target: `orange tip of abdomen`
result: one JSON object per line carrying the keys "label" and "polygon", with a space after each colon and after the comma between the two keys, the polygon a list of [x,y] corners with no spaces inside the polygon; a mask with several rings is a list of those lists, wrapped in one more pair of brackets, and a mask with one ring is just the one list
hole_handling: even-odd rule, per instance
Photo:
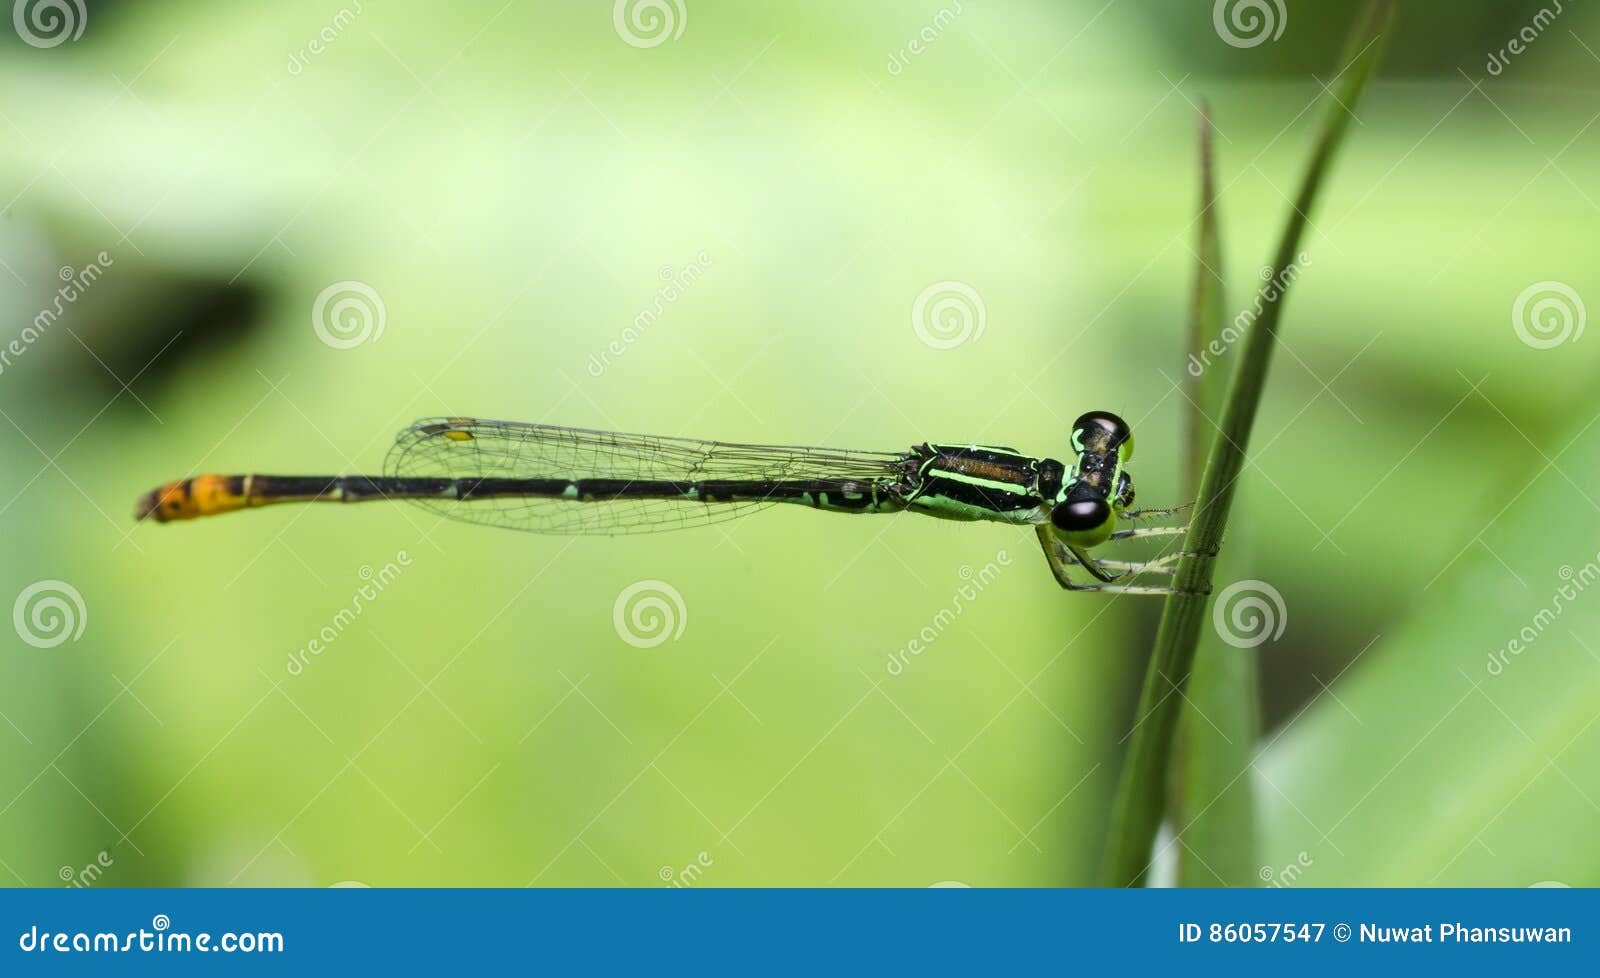
{"label": "orange tip of abdomen", "polygon": [[249,504],[244,489],[244,476],[201,475],[190,479],[168,482],[141,497],[135,513],[138,520],[150,519],[160,522],[194,518],[244,508]]}

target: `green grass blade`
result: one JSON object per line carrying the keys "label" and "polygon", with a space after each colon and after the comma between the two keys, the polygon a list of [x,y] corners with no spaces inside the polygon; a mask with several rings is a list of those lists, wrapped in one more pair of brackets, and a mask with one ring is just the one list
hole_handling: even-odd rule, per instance
{"label": "green grass blade", "polygon": [[1180,724],[1179,794],[1171,808],[1174,823],[1184,829],[1178,853],[1178,884],[1185,886],[1259,886],[1254,782],[1249,772],[1259,731],[1257,659],[1254,651],[1222,646],[1212,640],[1197,650]]}
{"label": "green grass blade", "polygon": [[[1186,886],[1252,886],[1258,883],[1254,780],[1241,775],[1251,762],[1259,731],[1257,660],[1254,651],[1222,647],[1214,639],[1197,648],[1184,709],[1179,722],[1177,748],[1179,760],[1172,770],[1170,815],[1175,824],[1185,826],[1184,843],[1178,850],[1178,884]],[[1225,313],[1223,256],[1216,203],[1214,132],[1209,104],[1202,102],[1199,118],[1200,198],[1198,247],[1190,309],[1185,374],[1188,388],[1183,499],[1195,499],[1215,429],[1207,419],[1218,416],[1222,391],[1217,372],[1201,369],[1207,345],[1221,337]]]}
{"label": "green grass blade", "polygon": [[[1137,712],[1139,718],[1120,781],[1109,830],[1102,880],[1110,886],[1138,885],[1144,880],[1157,827],[1166,809],[1166,784],[1180,709],[1185,702],[1183,689],[1192,668],[1208,601],[1197,594],[1167,597]],[[1265,302],[1262,313],[1241,342],[1219,432],[1209,456],[1184,547],[1191,552],[1218,550],[1262,394],[1286,295],[1281,285],[1275,301]],[[1351,116],[1351,112],[1374,72],[1393,13],[1393,0],[1369,0],[1351,37],[1343,67],[1335,82],[1339,87],[1326,116],[1273,263],[1272,282],[1285,283],[1284,273],[1295,261],[1302,233]],[[1180,560],[1175,579],[1179,589],[1205,592],[1210,588],[1215,558],[1197,557]]]}
{"label": "green grass blade", "polygon": [[1198,252],[1188,321],[1187,344],[1190,357],[1185,363],[1185,376],[1189,403],[1185,421],[1182,499],[1195,499],[1215,430],[1205,420],[1206,416],[1217,416],[1221,391],[1214,372],[1199,368],[1205,361],[1205,347],[1221,335],[1226,300],[1223,283],[1223,261],[1216,196],[1215,175],[1214,128],[1209,103],[1203,101],[1199,112],[1198,139],[1200,182]]}

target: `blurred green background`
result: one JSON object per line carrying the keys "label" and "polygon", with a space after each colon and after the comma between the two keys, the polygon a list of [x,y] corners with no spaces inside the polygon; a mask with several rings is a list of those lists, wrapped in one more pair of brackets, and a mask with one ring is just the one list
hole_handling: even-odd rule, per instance
{"label": "blurred green background", "polygon": [[[1221,36],[1211,2],[536,3],[63,3],[69,34],[0,30],[1,340],[0,595],[17,597],[0,680],[0,884],[47,885],[1068,885],[1093,883],[1159,602],[1061,594],[1028,532],[916,519],[857,519],[781,509],[721,528],[627,539],[538,537],[459,524],[404,506],[279,508],[194,524],[134,526],[134,498],[159,482],[201,472],[378,472],[394,432],[418,416],[462,414],[703,437],[895,450],[925,439],[1000,443],[1059,458],[1077,413],[1106,407],[1135,423],[1140,503],[1178,502],[1185,306],[1194,268],[1195,103],[1214,106],[1229,309],[1248,306],[1295,187],[1354,4],[1260,3],[1277,36]],[[1218,581],[1263,581],[1284,600],[1282,637],[1234,654],[1261,657],[1264,742],[1241,777],[1254,787],[1264,885],[1600,883],[1600,596],[1580,593],[1600,545],[1597,349],[1571,296],[1598,302],[1600,12],[1569,3],[1495,73],[1488,66],[1544,4],[1404,2],[1387,58],[1316,214]],[[912,321],[919,294],[954,281],[982,301],[963,343],[923,343]],[[642,580],[666,597],[674,637],[637,649],[613,623],[618,597]],[[331,326],[324,291],[354,281],[379,300]],[[1564,309],[1525,304],[1537,349],[1513,328],[1518,296],[1552,281]],[[895,675],[887,663],[927,627],[938,637]],[[327,628],[337,639],[295,675],[288,661]],[[394,561],[399,573],[369,602],[363,576]],[[990,562],[1001,572],[973,601],[955,597]],[[1531,630],[1525,651],[1492,670],[1489,657]],[[662,291],[692,263],[702,274],[670,299]],[[1158,880],[1185,838],[1159,841]],[[625,342],[642,309],[660,316]]]}

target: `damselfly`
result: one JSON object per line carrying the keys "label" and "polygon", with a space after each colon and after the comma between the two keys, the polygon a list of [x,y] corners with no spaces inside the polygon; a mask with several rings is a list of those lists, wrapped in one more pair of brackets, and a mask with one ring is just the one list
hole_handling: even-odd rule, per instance
{"label": "damselfly", "polygon": [[[1172,587],[1135,583],[1139,575],[1171,574],[1180,552],[1140,563],[1095,559],[1087,551],[1110,541],[1181,535],[1187,527],[1118,528],[1119,523],[1178,512],[1183,508],[1134,511],[1134,489],[1126,464],[1132,456],[1133,436],[1126,422],[1110,412],[1089,412],[1071,427],[1072,462],[1023,455],[1009,447],[924,443],[901,452],[870,452],[813,447],[739,444],[458,417],[421,420],[399,434],[381,476],[202,475],[165,484],[141,498],[136,517],[165,522],[284,502],[409,499],[452,519],[540,533],[622,535],[708,524],[780,503],[853,514],[911,512],[961,521],[988,521],[1033,527],[1057,581],[1068,590],[1148,594],[1174,594]],[[1077,583],[1068,572],[1080,565],[1096,583]]]}

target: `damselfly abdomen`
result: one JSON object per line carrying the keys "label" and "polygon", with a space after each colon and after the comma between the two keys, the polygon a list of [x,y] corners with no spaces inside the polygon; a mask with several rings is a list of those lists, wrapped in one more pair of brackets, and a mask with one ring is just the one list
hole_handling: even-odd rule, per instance
{"label": "damselfly abdomen", "polygon": [[[731,518],[779,503],[850,514],[913,512],[948,519],[1034,526],[1056,579],[1067,589],[1163,594],[1171,588],[1112,583],[1139,573],[1171,573],[1177,554],[1142,563],[1096,560],[1086,551],[1110,540],[1182,534],[1183,526],[1118,530],[1118,523],[1177,510],[1133,511],[1134,489],[1125,465],[1132,453],[1133,437],[1126,423],[1109,412],[1090,412],[1074,422],[1071,463],[1024,455],[1011,448],[925,442],[902,452],[871,452],[814,447],[740,444],[458,417],[421,420],[399,434],[381,476],[202,475],[166,484],[142,497],[136,517],[166,522],[285,502],[410,500],[452,519],[541,533],[619,535],[682,528]],[[1067,573],[1071,565],[1083,566],[1098,584],[1078,584]]]}

